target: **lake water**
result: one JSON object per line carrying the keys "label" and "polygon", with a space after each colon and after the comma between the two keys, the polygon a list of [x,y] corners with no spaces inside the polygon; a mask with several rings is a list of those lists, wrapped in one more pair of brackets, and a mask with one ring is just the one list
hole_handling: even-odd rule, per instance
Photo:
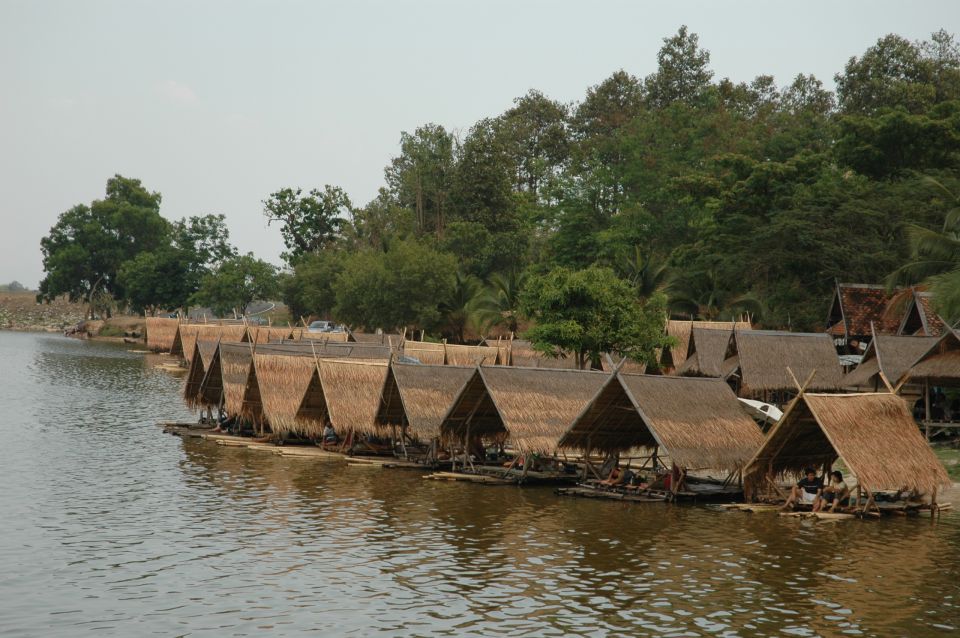
{"label": "lake water", "polygon": [[334,461],[289,458],[169,436],[154,425],[158,420],[190,417],[179,398],[181,380],[151,368],[155,358],[129,353],[120,345],[74,341],[55,336],[0,332],[0,435],[0,636],[252,636],[256,635],[511,636],[956,636],[960,630],[960,513],[946,514],[937,525],[923,519],[818,523],[704,507],[614,503],[558,498],[550,489],[482,486],[424,481],[420,472],[349,467]]}

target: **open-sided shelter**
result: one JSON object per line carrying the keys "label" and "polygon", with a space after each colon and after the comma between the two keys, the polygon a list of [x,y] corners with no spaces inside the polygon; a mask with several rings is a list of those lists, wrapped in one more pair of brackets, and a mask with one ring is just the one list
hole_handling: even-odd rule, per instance
{"label": "open-sided shelter", "polygon": [[354,437],[379,434],[376,419],[388,367],[388,361],[364,359],[337,359],[319,358],[295,417],[302,434],[309,437],[319,439],[326,424],[330,422],[342,440],[349,443]]}
{"label": "open-sided shelter", "polygon": [[205,378],[213,362],[218,346],[218,341],[214,340],[196,339],[193,354],[184,385],[184,399],[188,406],[195,409],[203,407],[213,407],[218,404],[205,402],[201,389]]}
{"label": "open-sided shelter", "polygon": [[396,428],[405,434],[407,439],[414,442],[429,443],[439,438],[441,423],[450,406],[470,377],[474,374],[475,368],[469,366],[408,364],[393,362],[387,374],[376,419],[378,426],[385,429]]}
{"label": "open-sided shelter", "polygon": [[145,319],[146,345],[149,350],[156,352],[170,352],[174,342],[179,324],[179,318],[161,317],[148,317]]}
{"label": "open-sided shelter", "polygon": [[939,431],[956,430],[960,425],[960,355],[960,331],[946,327],[945,331],[915,363],[906,374],[900,384],[910,384],[922,398],[922,409],[918,415],[924,423],[928,438]]}
{"label": "open-sided shelter", "polygon": [[869,500],[864,509],[872,507],[873,495],[880,491],[913,491],[935,500],[937,490],[952,484],[949,476],[920,433],[903,400],[892,393],[824,394],[802,392],[795,398],[749,462],[745,471],[745,493],[748,499],[772,492],[784,497],[777,482],[784,477],[796,478],[808,467],[820,468],[825,475],[839,459],[853,475],[859,488],[866,490]]}
{"label": "open-sided shelter", "polygon": [[774,403],[785,403],[785,398],[793,395],[797,389],[797,383],[804,383],[812,373],[813,377],[805,387],[813,391],[832,391],[843,387],[843,377],[839,359],[830,336],[826,333],[799,333],[779,331],[739,330],[734,332],[740,381],[739,395],[745,398],[755,398]]}
{"label": "open-sided shelter", "polygon": [[729,386],[721,379],[654,375],[635,375],[620,372],[610,377],[566,430],[560,441],[561,448],[579,450],[586,455],[596,452],[608,454],[622,454],[634,449],[652,450],[654,458],[666,457],[683,472],[693,469],[714,469],[733,474],[741,470],[762,442],[763,434],[752,419],[741,409],[738,399]]}
{"label": "open-sided shelter", "polygon": [[476,439],[487,440],[506,440],[518,452],[552,454],[556,451],[560,438],[573,419],[609,377],[606,372],[539,368],[497,367],[476,367],[444,416],[441,426],[441,439],[455,443],[468,443]]}

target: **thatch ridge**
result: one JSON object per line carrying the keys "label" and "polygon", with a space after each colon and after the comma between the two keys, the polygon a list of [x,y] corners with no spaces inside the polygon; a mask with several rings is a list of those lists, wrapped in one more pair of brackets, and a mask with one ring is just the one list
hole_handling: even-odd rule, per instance
{"label": "thatch ridge", "polygon": [[405,425],[411,438],[424,442],[439,437],[441,423],[449,408],[476,369],[468,366],[408,364],[393,362],[387,376],[376,420],[379,426]]}
{"label": "thatch ridge", "polygon": [[763,441],[763,435],[752,419],[743,411],[735,394],[721,378],[707,378],[626,374],[621,372],[605,384],[566,431],[561,441],[563,447],[583,450],[589,449],[606,452],[624,452],[636,448],[651,448],[655,445],[679,467],[720,469],[732,472],[742,468]]}
{"label": "thatch ridge", "polygon": [[885,386],[879,378],[879,372],[883,372],[889,383],[895,385],[910,369],[939,339],[935,337],[878,334],[874,336],[859,365],[844,378],[844,386],[849,388],[860,387],[870,387],[880,389]]}
{"label": "thatch ridge", "polygon": [[170,352],[173,345],[179,324],[178,318],[160,317],[147,317],[145,320],[146,344],[147,348],[155,352]]}
{"label": "thatch ridge", "polygon": [[748,464],[745,479],[749,490],[757,490],[766,476],[799,475],[806,466],[820,467],[832,464],[839,457],[855,476],[859,484],[872,491],[885,490],[914,490],[929,495],[939,488],[951,485],[949,476],[922,436],[904,401],[898,396],[888,393],[838,394],[803,393],[794,400]]}
{"label": "thatch ridge", "polygon": [[676,338],[677,344],[670,347],[670,355],[675,366],[679,366],[688,359],[693,328],[698,328],[706,330],[717,330],[752,329],[751,321],[708,321],[680,320],[668,319],[666,327],[667,335]]}
{"label": "thatch ridge", "polygon": [[744,392],[761,392],[767,390],[796,390],[796,385],[790,375],[789,368],[801,383],[816,369],[815,375],[808,386],[809,390],[836,390],[843,386],[842,370],[830,335],[826,333],[799,333],[778,331],[738,330],[734,334]]}
{"label": "thatch ridge", "polygon": [[190,363],[184,386],[184,400],[190,408],[196,409],[209,405],[204,399],[201,390],[204,381],[218,347],[220,341],[210,341],[198,338],[195,343],[193,356]]}
{"label": "thatch ridge", "polygon": [[219,348],[224,408],[229,416],[241,416],[247,386],[252,368],[252,348],[247,344],[241,344],[221,342]]}
{"label": "thatch ridge", "polygon": [[734,330],[710,329],[694,326],[691,333],[690,353],[687,359],[676,370],[677,374],[691,376],[700,376],[722,378],[733,372],[730,365],[724,365],[735,355],[736,351],[733,341],[734,337]]}
{"label": "thatch ridge", "polygon": [[943,335],[935,340],[931,347],[921,356],[905,375],[908,380],[925,381],[947,385],[956,385],[960,380],[960,331],[946,327]]}

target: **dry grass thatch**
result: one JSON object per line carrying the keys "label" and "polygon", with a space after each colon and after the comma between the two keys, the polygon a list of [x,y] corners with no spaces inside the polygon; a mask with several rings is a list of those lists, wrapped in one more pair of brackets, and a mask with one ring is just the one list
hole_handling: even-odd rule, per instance
{"label": "dry grass thatch", "polygon": [[767,477],[773,478],[785,475],[799,475],[807,465],[818,468],[832,465],[839,457],[855,476],[860,485],[872,491],[905,489],[931,495],[936,489],[951,485],[949,476],[922,436],[905,403],[900,397],[889,393],[839,394],[822,394],[804,393],[794,400],[748,465],[745,476],[747,491],[756,491]]}
{"label": "dry grass thatch", "polygon": [[693,329],[698,328],[706,330],[715,330],[730,331],[735,329],[740,330],[751,330],[752,324],[748,321],[704,321],[674,320],[667,320],[666,331],[668,335],[676,339],[677,344],[669,348],[669,356],[674,366],[679,366],[688,359]]}
{"label": "dry grass thatch", "polygon": [[735,340],[742,382],[742,391],[747,394],[766,391],[795,390],[796,386],[788,370],[792,371],[800,383],[804,382],[810,373],[815,371],[815,375],[807,387],[808,390],[836,390],[843,386],[842,370],[831,337],[826,333],[797,333],[776,331],[736,330]]}
{"label": "dry grass thatch", "polygon": [[482,346],[456,345],[445,344],[445,351],[446,363],[450,365],[463,365],[467,366],[486,365],[495,365],[498,363],[499,351],[496,347]]}
{"label": "dry grass thatch", "polygon": [[515,367],[558,369],[578,369],[576,358],[572,355],[561,357],[549,357],[535,350],[530,342],[526,340],[515,339],[509,342],[510,355],[508,364]]}
{"label": "dry grass thatch", "polygon": [[[619,366],[620,372],[635,374],[645,374],[647,371],[647,364],[637,362],[626,357],[616,357],[606,352],[601,358],[601,367],[604,372],[612,373]],[[655,374],[660,371],[651,369],[651,373]]]}
{"label": "dry grass thatch", "polygon": [[275,434],[296,433],[301,431],[301,422],[297,419],[297,415],[309,385],[317,367],[316,360],[312,354],[304,353],[275,353],[268,349],[258,348],[255,352],[253,358],[264,416]]}
{"label": "dry grass thatch", "polygon": [[246,392],[252,370],[252,350],[249,344],[221,343],[219,348],[224,408],[229,416],[240,416],[243,411]]}
{"label": "dry grass thatch", "polygon": [[960,332],[946,327],[945,332],[919,359],[910,369],[906,376],[913,381],[926,381],[932,384],[956,386],[960,383]]}
{"label": "dry grass thatch", "polygon": [[311,380],[296,416],[301,428],[309,435],[319,437],[327,419],[342,437],[348,432],[359,434],[377,434],[376,417],[389,364],[383,361],[348,359],[319,359],[318,372]]}
{"label": "dry grass thatch", "polygon": [[179,320],[175,318],[147,317],[145,321],[146,339],[146,345],[148,349],[157,352],[170,352],[176,336]]}
{"label": "dry grass thatch", "polygon": [[743,467],[763,441],[763,435],[753,420],[743,411],[735,394],[722,379],[622,374],[608,380],[561,438],[561,445],[566,448],[610,452],[624,452],[636,448],[658,448],[678,466],[690,469],[703,468],[720,469],[732,472]]}
{"label": "dry grass thatch", "polygon": [[250,340],[258,344],[264,344],[273,341],[291,339],[293,330],[289,327],[252,326],[247,329],[250,336]]}
{"label": "dry grass thatch", "polygon": [[557,448],[561,436],[576,416],[609,376],[605,372],[536,368],[498,367],[477,368],[474,374],[467,382],[445,416],[440,430],[444,439],[461,440],[467,435],[495,438],[507,435],[513,447],[524,452],[553,453]]}
{"label": "dry grass thatch", "polygon": [[226,325],[216,324],[185,324],[180,324],[174,347],[171,348],[171,354],[181,356],[189,363],[192,358],[194,350],[194,345],[198,338],[206,340],[220,341],[226,343],[238,343],[247,341],[248,335],[246,326],[239,324],[230,324]]}
{"label": "dry grass thatch", "polygon": [[877,334],[868,347],[860,364],[844,378],[844,388],[864,388],[876,391],[886,387],[878,374],[882,371],[888,382],[895,385],[910,369],[938,340],[934,337],[912,336],[897,336]]}
{"label": "dry grass thatch", "polygon": [[324,341],[334,343],[345,343],[349,341],[349,335],[346,331],[340,332],[311,332],[305,329],[299,331],[299,340]]}
{"label": "dry grass thatch", "polygon": [[677,374],[688,376],[698,376],[718,378],[726,378],[734,371],[736,350],[734,342],[734,330],[708,329],[694,326],[691,333],[689,356],[676,370]]}
{"label": "dry grass thatch", "polygon": [[395,362],[388,372],[377,417],[378,426],[387,427],[392,425],[405,426],[410,437],[421,442],[426,442],[438,437],[443,418],[456,397],[474,372],[475,368],[463,366],[403,364]]}
{"label": "dry grass thatch", "polygon": [[414,358],[424,364],[437,365],[444,365],[446,360],[444,344],[428,342],[407,340],[403,342],[403,355]]}

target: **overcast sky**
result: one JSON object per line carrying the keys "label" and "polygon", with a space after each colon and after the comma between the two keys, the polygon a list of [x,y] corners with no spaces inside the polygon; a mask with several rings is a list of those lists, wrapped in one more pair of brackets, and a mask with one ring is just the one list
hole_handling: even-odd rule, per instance
{"label": "overcast sky", "polygon": [[772,74],[782,86],[799,73],[813,73],[833,88],[832,74],[887,32],[921,40],[938,28],[960,31],[960,1],[918,2],[681,2],[361,1],[180,2],[0,0],[0,284],[14,279],[34,287],[43,276],[39,242],[65,209],[103,196],[106,179],[119,172],[163,194],[162,215],[172,219],[194,214],[225,213],[236,246],[279,264],[280,235],[264,223],[260,202],[280,187],[341,185],[357,205],[370,201],[383,181],[382,169],[397,151],[400,132],[430,122],[463,131],[481,117],[497,115],[533,87],[564,103],[581,99],[586,89],[621,68],[641,77],[655,71],[657,49],[683,23],[700,36],[717,76],[745,82],[760,74]]}

